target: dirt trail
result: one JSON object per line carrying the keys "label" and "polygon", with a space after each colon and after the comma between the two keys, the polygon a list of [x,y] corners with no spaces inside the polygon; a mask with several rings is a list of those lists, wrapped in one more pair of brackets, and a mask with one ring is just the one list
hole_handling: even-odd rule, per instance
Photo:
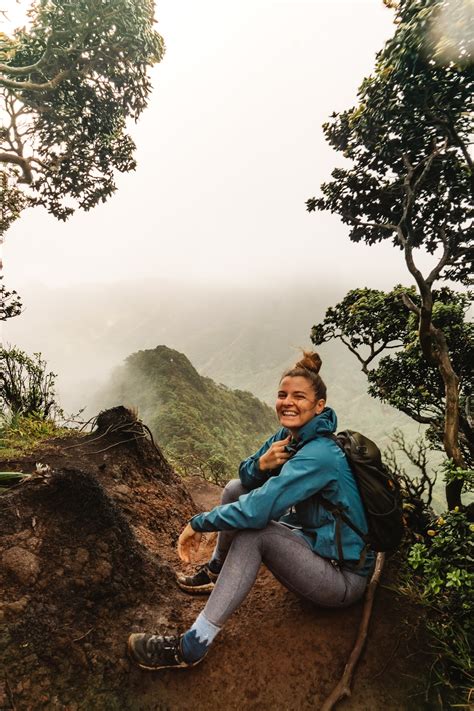
{"label": "dirt trail", "polygon": [[[194,669],[152,673],[134,669],[124,655],[126,637],[130,631],[151,630],[166,632],[183,630],[203,607],[204,599],[186,596],[174,584],[173,569],[179,567],[174,545],[184,522],[196,511],[208,508],[219,501],[220,489],[195,478],[185,483],[174,474],[161,453],[147,439],[143,430],[120,408],[91,435],[53,442],[23,460],[0,462],[0,468],[33,472],[38,461],[51,468],[0,497],[0,710],[31,711],[36,709],[146,711],[302,709],[318,709],[342,672],[355,637],[362,604],[341,611],[321,610],[293,596],[263,568],[253,591],[222,632],[205,661]],[[368,646],[357,670],[352,698],[341,703],[340,709],[399,711],[414,711],[436,708],[421,692],[428,661],[421,655],[409,620],[416,624],[417,612],[384,587],[378,591]],[[205,560],[213,542],[210,535],[201,553]]]}

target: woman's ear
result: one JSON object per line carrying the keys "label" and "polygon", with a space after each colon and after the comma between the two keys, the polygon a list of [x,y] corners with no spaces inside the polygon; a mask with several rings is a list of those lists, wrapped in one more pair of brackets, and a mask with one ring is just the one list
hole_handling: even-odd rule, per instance
{"label": "woman's ear", "polygon": [[316,402],[316,414],[320,414],[323,410],[325,406],[326,402],[324,399],[321,399]]}

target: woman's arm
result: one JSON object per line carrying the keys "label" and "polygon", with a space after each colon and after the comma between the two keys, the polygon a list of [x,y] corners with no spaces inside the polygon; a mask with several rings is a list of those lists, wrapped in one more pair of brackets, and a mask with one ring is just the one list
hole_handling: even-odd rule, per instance
{"label": "woman's arm", "polygon": [[332,452],[326,441],[321,441],[315,453],[314,444],[306,455],[303,448],[282,467],[279,476],[272,476],[261,486],[240,497],[238,501],[215,507],[212,511],[200,514],[192,518],[190,522],[194,531],[214,531],[251,528],[258,529],[264,528],[272,519],[277,519],[292,506],[308,498],[336,481],[337,476]]}

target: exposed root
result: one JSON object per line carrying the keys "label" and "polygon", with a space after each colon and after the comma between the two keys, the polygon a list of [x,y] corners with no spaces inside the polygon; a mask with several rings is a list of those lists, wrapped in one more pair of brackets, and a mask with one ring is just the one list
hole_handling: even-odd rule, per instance
{"label": "exposed root", "polygon": [[350,686],[354,672],[355,667],[360,657],[367,637],[368,625],[370,620],[376,588],[379,582],[385,561],[385,553],[378,553],[376,559],[375,569],[368,586],[361,620],[356,641],[341,678],[321,707],[321,711],[331,711],[337,703],[345,697],[349,697],[351,694]]}
{"label": "exposed root", "polygon": [[102,411],[99,415],[89,420],[95,430],[96,436],[89,436],[87,440],[63,447],[64,450],[72,449],[81,447],[85,444],[89,445],[111,435],[120,433],[121,434],[132,435],[132,437],[114,443],[102,449],[90,452],[92,454],[100,454],[112,448],[132,441],[136,441],[149,438],[155,450],[162,456],[162,454],[155,442],[151,430],[142,421],[138,419],[136,412],[123,406],[118,406],[111,409]]}

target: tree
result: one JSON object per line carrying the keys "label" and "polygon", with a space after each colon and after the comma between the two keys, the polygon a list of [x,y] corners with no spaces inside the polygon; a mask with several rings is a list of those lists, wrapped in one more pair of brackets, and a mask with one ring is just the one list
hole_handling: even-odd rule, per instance
{"label": "tree", "polygon": [[6,289],[2,282],[4,277],[0,275],[0,321],[5,321],[10,318],[12,318],[20,314],[22,309],[22,304],[20,298],[15,290],[10,291]]}
{"label": "tree", "polygon": [[[395,6],[396,32],[378,55],[374,73],[363,81],[358,93],[359,105],[334,115],[324,128],[327,141],[350,161],[349,167],[334,169],[333,180],[322,185],[322,197],[307,200],[307,210],[329,210],[340,215],[344,223],[350,225],[350,240],[371,245],[389,239],[403,254],[406,266],[415,281],[419,298],[418,304],[406,291],[400,294],[403,304],[418,319],[419,341],[424,359],[439,370],[445,390],[444,449],[458,467],[465,468],[459,441],[459,377],[453,367],[445,334],[433,319],[433,285],[440,279],[466,284],[473,267],[472,218],[473,163],[469,151],[470,116],[467,110],[474,88],[472,57],[469,44],[469,0],[400,0]],[[433,256],[433,266],[424,274],[417,262],[417,252],[421,248]],[[460,503],[460,487],[455,483],[447,490],[448,506],[452,508]]]}
{"label": "tree", "polygon": [[0,348],[0,407],[2,411],[7,411],[16,415],[33,416],[43,420],[52,419],[54,415],[62,415],[62,409],[58,406],[55,388],[56,374],[47,371],[47,364],[42,358],[40,353],[35,353],[32,358],[24,352],[16,348]]}
{"label": "tree", "polygon": [[161,60],[164,50],[163,40],[154,28],[154,0],[38,0],[31,5],[28,27],[17,29],[11,38],[0,32],[0,153],[2,192],[0,234],[6,230],[26,205],[41,205],[59,219],[66,219],[77,206],[87,210],[108,198],[115,191],[114,171],[126,172],[135,169],[134,144],[126,130],[127,119],[137,119],[146,106],[151,88],[147,68]]}
{"label": "tree", "polygon": [[[389,293],[367,288],[350,290],[339,304],[328,309],[322,322],[313,327],[311,337],[316,346],[333,339],[340,339],[359,361],[363,371],[368,377],[370,394],[403,412],[420,424],[428,425],[428,438],[436,448],[443,447],[445,404],[445,388],[440,372],[426,361],[419,345],[417,317],[403,306],[401,295],[405,294],[417,304],[421,303],[415,287],[407,288],[397,286]],[[460,426],[459,440],[464,459],[469,466],[474,466],[474,434],[469,414],[469,403],[474,384],[472,366],[474,359],[474,325],[465,319],[470,299],[465,295],[445,287],[433,291],[433,324],[445,334],[450,359],[459,378]],[[386,354],[389,349],[394,349],[394,353]]]}

